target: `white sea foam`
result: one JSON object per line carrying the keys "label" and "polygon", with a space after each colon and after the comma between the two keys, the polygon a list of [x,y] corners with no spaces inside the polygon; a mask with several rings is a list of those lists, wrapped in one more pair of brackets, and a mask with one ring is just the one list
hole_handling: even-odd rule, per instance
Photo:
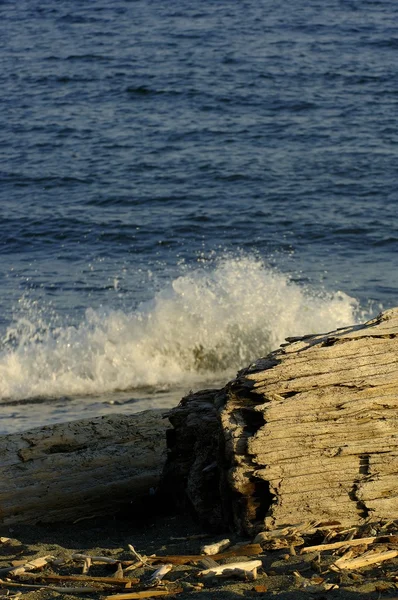
{"label": "white sea foam", "polygon": [[144,303],[131,313],[118,310],[98,311],[88,309],[84,320],[76,327],[69,326],[55,327],[53,318],[43,319],[43,315],[18,318],[8,329],[0,356],[0,399],[6,399],[101,394],[147,386],[157,388],[185,384],[193,387],[206,380],[230,378],[240,368],[277,347],[289,336],[325,331],[356,322],[360,315],[357,301],[342,292],[327,293],[303,287],[291,281],[286,275],[266,266],[252,257],[220,260],[210,268],[197,268],[178,277],[167,287],[156,294],[151,302]]}

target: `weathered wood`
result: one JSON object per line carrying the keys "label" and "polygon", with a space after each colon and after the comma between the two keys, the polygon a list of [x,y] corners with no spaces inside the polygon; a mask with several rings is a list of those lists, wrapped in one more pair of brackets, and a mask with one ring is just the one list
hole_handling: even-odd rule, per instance
{"label": "weathered wood", "polygon": [[255,580],[257,577],[257,569],[262,567],[262,560],[253,560],[251,561],[242,561],[215,566],[208,569],[203,570],[198,573],[198,577],[234,577],[234,576],[248,580]]}
{"label": "weathered wood", "polygon": [[0,523],[72,521],[98,514],[108,514],[121,506],[149,493],[150,488],[158,485],[166,455],[166,431],[168,424],[163,417],[163,411],[150,410],[138,414],[106,416],[43,427],[19,434],[8,434],[0,437]]}
{"label": "weathered wood", "polygon": [[185,489],[187,499],[202,520],[213,526],[222,526],[232,522],[237,529],[246,533],[310,522],[333,521],[345,526],[359,525],[368,520],[377,521],[398,518],[398,307],[385,312],[365,324],[339,329],[333,332],[290,339],[288,343],[243,371],[222,390],[214,390],[188,396],[168,415],[175,431],[169,438],[170,455],[165,472],[166,479]]}
{"label": "weathered wood", "polygon": [[333,563],[330,568],[333,570],[353,570],[390,560],[398,556],[398,550],[389,550],[381,552],[374,550],[366,553],[358,557],[352,558],[342,557]]}

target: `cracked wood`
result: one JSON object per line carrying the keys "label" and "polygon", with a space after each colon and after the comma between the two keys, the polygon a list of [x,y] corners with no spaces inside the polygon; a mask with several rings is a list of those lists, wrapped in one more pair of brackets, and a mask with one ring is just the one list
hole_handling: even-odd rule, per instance
{"label": "cracked wood", "polygon": [[149,489],[158,485],[166,456],[166,443],[165,436],[167,425],[162,416],[162,411],[150,410],[138,414],[130,415],[112,415],[46,426],[22,433],[0,436],[0,522],[7,525],[18,522],[57,521],[71,521],[96,515],[111,514],[123,505],[149,493]]}
{"label": "cracked wood", "polygon": [[[332,332],[291,339],[279,349],[253,363],[223,389],[189,396],[169,416],[176,430],[169,461],[180,461],[180,474],[189,489],[189,497],[195,497],[195,509],[202,518],[213,523],[232,521],[238,530],[247,533],[267,528],[285,527],[304,522],[337,521],[346,526],[358,525],[368,519],[376,521],[398,517],[398,307],[385,312],[365,324],[342,328]],[[195,437],[195,430],[190,430],[189,446],[185,442],[183,462],[179,453],[183,450],[179,440],[188,434],[180,431],[189,421],[198,423],[205,413],[212,416],[212,433],[207,432],[212,453],[201,451],[202,461],[189,453],[195,444],[200,445],[204,438]],[[202,471],[217,456],[217,466],[212,472],[208,488]],[[212,495],[211,502],[206,495],[210,487]],[[206,505],[206,514],[200,512],[202,505]]]}

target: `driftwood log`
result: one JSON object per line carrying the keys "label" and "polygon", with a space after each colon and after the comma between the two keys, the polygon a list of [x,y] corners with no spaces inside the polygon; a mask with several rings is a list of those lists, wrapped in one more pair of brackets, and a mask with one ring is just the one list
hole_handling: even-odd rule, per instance
{"label": "driftwood log", "polygon": [[243,533],[307,523],[335,522],[345,526],[361,525],[366,521],[398,519],[398,308],[387,311],[365,324],[339,329],[330,333],[288,339],[287,344],[244,370],[222,390],[208,390],[187,396],[168,416],[174,428],[168,432],[169,455],[164,474],[165,485],[176,492],[177,499],[184,497],[196,514],[208,525],[222,528],[229,524]]}
{"label": "driftwood log", "polygon": [[166,455],[166,428],[170,425],[162,416],[165,411],[150,410],[131,415],[113,415],[42,427],[23,433],[0,436],[0,524],[66,521],[71,521],[95,515],[111,514],[121,507],[149,493],[150,488],[158,486]]}
{"label": "driftwood log", "polygon": [[152,410],[129,416],[115,415],[38,428],[33,431],[0,436],[0,523],[69,521],[112,512],[142,496],[158,485],[168,452],[162,487],[166,493],[172,492],[177,503],[183,499],[205,524],[222,529],[229,525],[242,534],[306,523],[334,522],[346,526],[359,525],[366,521],[398,519],[398,307],[385,312],[365,324],[340,329],[330,333],[289,339],[281,348],[252,364],[221,390],[206,390],[188,396],[168,414],[173,429],[160,411]]}

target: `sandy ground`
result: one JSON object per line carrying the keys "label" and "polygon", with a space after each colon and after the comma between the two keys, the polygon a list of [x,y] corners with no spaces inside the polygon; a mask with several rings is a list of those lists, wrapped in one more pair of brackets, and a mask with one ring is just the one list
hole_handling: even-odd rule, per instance
{"label": "sandy ground", "polygon": [[[117,593],[149,589],[144,586],[148,576],[157,568],[139,568],[123,575],[139,581],[129,590],[99,590],[92,593],[69,593],[66,586],[75,585],[68,581],[55,583],[36,577],[54,574],[63,575],[79,575],[82,571],[82,564],[72,559],[72,555],[78,552],[94,556],[99,555],[114,558],[120,561],[133,560],[133,556],[127,545],[131,544],[142,555],[176,555],[199,554],[201,545],[229,537],[233,543],[253,540],[244,540],[227,532],[209,534],[188,516],[173,514],[157,514],[135,508],[132,512],[104,518],[89,519],[70,525],[16,525],[12,527],[0,527],[0,535],[10,540],[0,542],[0,576],[5,583],[0,585],[0,598],[12,598],[17,592],[22,592],[20,598],[28,600],[103,598]],[[165,577],[166,583],[154,589],[183,590],[174,596],[183,600],[230,600],[238,598],[263,598],[274,597],[279,600],[324,599],[357,599],[364,597],[370,600],[384,598],[398,598],[398,559],[390,560],[371,568],[363,568],[353,572],[336,572],[329,570],[329,566],[337,557],[330,552],[319,554],[300,554],[300,547],[295,547],[296,554],[290,549],[264,550],[257,556],[228,558],[220,562],[260,559],[262,563],[256,581],[245,581],[234,578],[225,579],[215,578],[204,580],[197,575],[202,568],[196,564],[175,566]],[[14,561],[24,562],[43,555],[50,555],[63,560],[63,564],[47,566],[35,574],[35,579],[10,577],[1,570],[12,565]],[[89,576],[110,577],[115,574],[116,565],[95,564],[90,568]],[[7,576],[11,582],[48,586],[52,585],[65,586],[65,591],[55,591],[47,587],[35,590],[7,585]],[[315,540],[306,540],[307,546]]]}

